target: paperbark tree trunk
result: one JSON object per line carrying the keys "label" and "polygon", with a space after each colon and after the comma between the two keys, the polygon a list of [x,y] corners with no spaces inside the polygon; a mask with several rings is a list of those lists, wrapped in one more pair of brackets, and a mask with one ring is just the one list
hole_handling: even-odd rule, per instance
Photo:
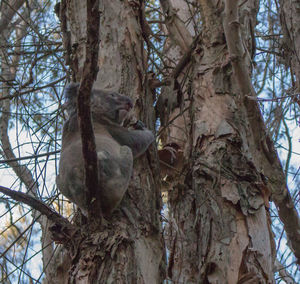
{"label": "paperbark tree trunk", "polygon": [[[195,50],[195,63],[191,69],[192,84],[189,97],[183,108],[188,107],[189,116],[181,126],[176,125],[176,129],[187,129],[189,145],[183,147],[191,151],[184,151],[184,173],[176,185],[173,181],[169,196],[169,217],[170,221],[167,240],[169,251],[168,277],[175,283],[274,283],[273,268],[275,252],[268,209],[270,190],[261,161],[267,159],[263,150],[254,137],[258,135],[264,140],[264,132],[254,134],[248,106],[245,102],[245,96],[253,96],[252,92],[246,93],[240,87],[238,74],[233,63],[239,59],[248,76],[251,72],[251,56],[255,47],[253,43],[253,29],[256,25],[257,1],[247,1],[239,6],[238,17],[232,21],[232,1],[225,1],[225,11],[219,1],[199,0],[203,24],[202,39]],[[234,32],[235,25],[240,27],[239,41],[243,43],[241,53],[233,54],[229,47],[231,41],[230,32]],[[252,116],[262,118],[258,107]],[[257,120],[257,132],[261,130]],[[232,30],[228,33],[228,24]],[[244,84],[249,84],[247,77]],[[169,136],[168,143],[172,142]],[[180,180],[184,180],[183,185]]]}
{"label": "paperbark tree trunk", "polygon": [[285,57],[287,66],[291,67],[291,72],[295,79],[292,76],[293,88],[290,92],[294,95],[294,99],[300,106],[300,102],[296,94],[299,93],[300,87],[300,5],[299,1],[284,1],[280,0],[280,4],[281,24],[284,36],[282,42],[282,47],[286,55]]}
{"label": "paperbark tree trunk", "polygon": [[[132,181],[120,206],[106,222],[89,234],[82,233],[82,237],[74,239],[73,249],[70,254],[71,262],[62,262],[59,268],[61,279],[59,283],[103,283],[161,283],[164,276],[162,267],[164,262],[164,254],[162,242],[161,225],[159,218],[161,206],[160,200],[158,172],[155,146],[151,146],[146,154],[135,161]],[[148,106],[153,105],[153,97],[148,88],[146,54],[143,45],[140,17],[140,8],[139,4],[133,9],[128,1],[112,1],[104,0],[94,9],[99,9],[100,17],[99,73],[93,88],[109,89],[117,91],[132,98],[135,102],[135,115],[144,122],[146,126],[154,131],[154,109]],[[67,51],[66,58],[71,68],[73,80],[80,81],[85,58],[86,21],[87,15],[85,1],[75,0],[77,1],[62,1],[60,5],[60,17],[65,46]]]}

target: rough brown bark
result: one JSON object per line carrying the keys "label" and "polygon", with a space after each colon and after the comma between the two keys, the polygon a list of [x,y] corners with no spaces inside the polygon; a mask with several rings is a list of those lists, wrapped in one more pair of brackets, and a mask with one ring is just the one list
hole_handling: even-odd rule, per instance
{"label": "rough brown bark", "polygon": [[[154,176],[156,160],[156,151],[154,147],[136,161],[132,180],[125,197],[119,208],[99,226],[90,228],[89,224],[80,223],[82,230],[81,237],[74,238],[75,248],[66,252],[72,259],[71,266],[66,262],[66,272],[60,274],[62,280],[67,279],[72,283],[161,283],[163,278],[163,250],[159,217],[160,207],[160,197],[158,189],[158,175]],[[143,46],[143,41],[139,5],[133,7],[128,1],[110,1],[104,0],[94,9],[99,9],[100,15],[100,44],[98,61],[99,73],[93,88],[109,89],[118,91],[134,99],[135,103],[135,113],[149,128],[154,130],[154,109],[148,106],[153,105],[153,98],[148,87],[146,53]],[[66,45],[74,47],[68,57],[73,59],[72,70],[78,82],[84,74],[84,59],[88,51],[86,47],[86,7],[83,1],[65,1],[60,5],[65,12],[68,30],[63,34],[71,34]],[[58,270],[62,272],[63,262]]]}
{"label": "rough brown bark", "polygon": [[[292,91],[294,94],[299,93],[300,87],[300,6],[299,1],[291,0],[293,1],[283,1],[279,1],[280,5],[280,9],[281,19],[281,24],[284,36],[282,44],[283,51],[287,54],[285,57],[287,66],[291,67],[291,72],[295,77],[296,81],[293,80],[293,89]],[[299,97],[298,99],[297,104],[300,105]]]}
{"label": "rough brown bark", "polygon": [[272,142],[266,131],[261,113],[257,102],[255,99],[255,95],[247,68],[245,56],[247,53],[243,46],[241,34],[240,24],[238,20],[238,5],[236,1],[226,0],[225,11],[226,15],[224,21],[224,28],[230,56],[232,63],[235,79],[239,88],[246,110],[249,123],[249,132],[252,136],[252,140],[250,145],[252,154],[255,159],[253,159],[256,166],[265,176],[269,180],[265,184],[271,193],[271,197],[278,209],[279,216],[283,223],[289,240],[290,240],[292,249],[299,262],[300,260],[300,220],[297,211],[294,207],[292,198],[285,182],[285,178],[281,164]]}
{"label": "rough brown bark", "polygon": [[[300,106],[300,99],[299,95],[300,91],[300,6],[299,1],[279,1],[280,5],[281,24],[284,37],[283,38],[282,46],[285,56],[286,64],[291,70],[292,88],[290,91],[294,101]],[[280,215],[285,227],[290,242],[290,246],[298,260],[298,264],[300,264],[300,222],[298,214],[294,207],[293,201],[289,194],[279,196],[277,203]]]}
{"label": "rough brown bark", "polygon": [[[220,2],[213,1],[199,0],[204,27],[202,34],[202,45],[195,49],[204,51],[194,55],[195,60],[194,71],[191,75],[193,83],[190,99],[189,117],[181,128],[188,128],[189,136],[188,140],[190,152],[185,154],[185,161],[189,161],[188,166],[184,172],[184,183],[175,183],[170,194],[170,212],[169,241],[170,257],[168,275],[174,282],[191,283],[238,283],[248,281],[255,283],[267,283],[274,282],[273,267],[275,253],[268,209],[268,199],[270,192],[259,162],[265,158],[263,151],[256,152],[257,142],[251,134],[252,130],[249,123],[249,114],[243,98],[244,93],[241,89],[234,72],[234,64],[240,54],[233,56],[228,51],[228,40],[225,28],[227,17]],[[257,1],[248,1],[238,8],[240,17],[230,24],[234,25],[254,26],[257,9]],[[251,57],[243,44],[241,68],[249,74]],[[250,31],[246,29],[238,36],[240,41],[251,38]],[[250,82],[248,76],[243,78],[245,84]],[[256,116],[261,116],[258,109]]]}

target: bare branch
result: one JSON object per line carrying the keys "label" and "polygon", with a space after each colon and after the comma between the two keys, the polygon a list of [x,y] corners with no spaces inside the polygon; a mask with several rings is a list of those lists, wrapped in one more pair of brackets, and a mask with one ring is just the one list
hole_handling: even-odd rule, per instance
{"label": "bare branch", "polygon": [[287,283],[292,284],[296,284],[296,282],[294,278],[292,276],[287,270],[285,266],[283,266],[276,258],[275,263],[275,271],[278,272],[282,280],[283,280]]}
{"label": "bare branch", "polygon": [[[99,33],[100,17],[98,9],[98,0],[87,0],[87,32],[86,55],[81,82],[78,95],[78,101],[77,105],[78,109],[78,119],[82,142],[82,148],[84,161],[85,175],[85,182],[87,193],[87,199],[89,204],[91,204],[90,216],[97,216],[101,210],[100,202],[101,198],[96,199],[96,192],[98,185],[98,161],[97,157],[95,139],[92,122],[90,107],[90,95],[93,84],[97,76],[98,70],[97,61],[98,63],[99,37]],[[98,214],[93,214],[94,212]]]}
{"label": "bare branch", "polygon": [[198,44],[201,37],[198,34],[193,40],[191,44],[188,48],[186,52],[179,61],[175,68],[174,69],[171,75],[171,78],[177,79],[180,74],[185,67],[192,61],[190,60],[193,52],[196,48]]}
{"label": "bare branch", "polygon": [[38,211],[43,215],[44,215],[51,221],[55,223],[63,224],[65,225],[72,226],[70,222],[68,220],[52,209],[47,205],[41,201],[36,198],[22,192],[12,190],[8,188],[1,186],[0,187],[0,192],[1,192],[6,195],[17,201],[24,203],[34,209]]}
{"label": "bare branch", "polygon": [[170,35],[173,39],[180,47],[183,51],[187,52],[193,41],[190,33],[186,27],[183,22],[178,16],[176,11],[172,6],[171,2],[168,0],[160,0],[160,3],[166,19],[165,22]]}
{"label": "bare branch", "polygon": [[4,160],[0,160],[0,164],[9,163],[23,160],[39,158],[40,157],[48,156],[60,153],[60,150],[56,150],[58,151],[54,151],[41,154],[34,155],[22,157],[10,159]]}
{"label": "bare branch", "polygon": [[[0,100],[11,99],[30,93],[45,89],[46,88],[54,86],[58,83],[65,80],[66,78],[66,76],[63,76],[63,77],[50,83],[43,86],[32,88],[28,90],[21,92],[16,91],[14,94],[6,96],[1,97]],[[23,87],[19,88],[22,89],[22,88]]]}

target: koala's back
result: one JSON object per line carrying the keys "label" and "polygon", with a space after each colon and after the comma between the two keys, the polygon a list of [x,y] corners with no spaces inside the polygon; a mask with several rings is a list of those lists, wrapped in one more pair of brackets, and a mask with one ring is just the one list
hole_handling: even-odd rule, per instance
{"label": "koala's back", "polygon": [[[98,123],[94,124],[96,148],[99,165],[99,189],[106,202],[103,205],[103,209],[107,214],[111,213],[121,200],[128,186],[132,172],[133,158],[131,149],[126,146],[122,146],[112,138],[106,130],[104,126]],[[63,148],[61,155],[59,167],[60,171],[57,180],[57,184],[61,192],[69,199],[85,211],[88,207],[87,200],[85,191],[84,174],[81,137],[79,131],[72,133],[63,133]]]}

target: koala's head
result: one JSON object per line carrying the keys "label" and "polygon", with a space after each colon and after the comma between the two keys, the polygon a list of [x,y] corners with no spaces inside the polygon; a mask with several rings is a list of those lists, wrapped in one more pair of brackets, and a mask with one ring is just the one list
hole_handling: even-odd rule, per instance
{"label": "koala's head", "polygon": [[[103,120],[103,118],[110,121],[114,123],[121,124],[127,116],[129,112],[133,107],[133,103],[130,98],[120,94],[116,92],[104,90],[93,90],[91,98],[91,106],[92,116],[94,120],[99,121]],[[65,106],[68,116],[72,121],[74,120],[76,125],[77,121],[77,101],[78,89],[80,84],[72,82],[66,87],[65,92],[65,97],[66,101]]]}
{"label": "koala's head", "polygon": [[91,101],[91,107],[93,119],[97,120],[98,119],[105,118],[117,124],[121,124],[127,116],[129,112],[132,108],[133,104],[132,100],[128,97],[120,94],[116,92],[100,90],[93,90]]}

